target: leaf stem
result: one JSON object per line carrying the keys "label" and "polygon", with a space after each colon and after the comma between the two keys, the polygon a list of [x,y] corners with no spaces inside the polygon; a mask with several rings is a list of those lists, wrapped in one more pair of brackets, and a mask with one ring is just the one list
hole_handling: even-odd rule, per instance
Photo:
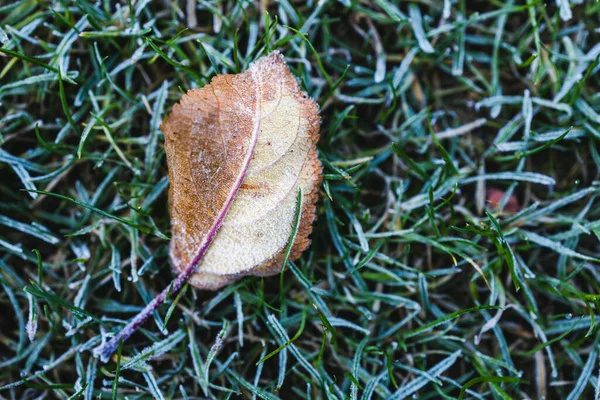
{"label": "leaf stem", "polygon": [[195,270],[200,260],[205,252],[200,250],[195,257],[186,268],[174,279],[172,283],[168,286],[157,296],[120,331],[106,343],[94,349],[94,355],[99,356],[102,362],[106,363],[112,354],[117,350],[120,341],[125,342],[165,301],[167,297],[177,293],[183,287]]}

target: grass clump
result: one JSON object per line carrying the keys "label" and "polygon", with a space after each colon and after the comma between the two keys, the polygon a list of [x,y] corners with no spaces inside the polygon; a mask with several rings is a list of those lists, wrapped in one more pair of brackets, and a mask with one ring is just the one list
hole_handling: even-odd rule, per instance
{"label": "grass clump", "polygon": [[[306,1],[257,2],[244,0],[159,2],[139,1],[110,2],[21,0],[0,6],[0,316],[0,397],[113,398],[390,398],[591,398],[598,389],[599,225],[600,121],[600,2],[493,2]],[[168,182],[159,123],[183,91],[206,84],[215,74],[239,72],[255,59],[275,49],[282,51],[305,89],[321,106],[323,121],[320,155],[326,170],[312,248],[280,278],[245,279],[215,293],[187,289],[168,303],[106,364],[100,364],[90,351],[132,317],[173,279],[167,260],[169,225],[166,193]]]}

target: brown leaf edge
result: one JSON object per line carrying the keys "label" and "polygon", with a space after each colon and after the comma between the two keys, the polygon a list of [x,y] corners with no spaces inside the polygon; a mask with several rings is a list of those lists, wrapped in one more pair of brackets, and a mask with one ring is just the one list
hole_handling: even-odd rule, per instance
{"label": "brown leaf edge", "polygon": [[[112,338],[107,342],[93,349],[93,355],[100,358],[101,362],[106,363],[119,347],[121,342],[125,342],[165,301],[167,297],[177,293],[191,277],[200,261],[215,237],[228,210],[236,196],[238,190],[242,183],[253,155],[261,125],[257,124],[254,128],[251,145],[231,196],[223,210],[213,224],[194,258],[186,268],[158,295],[123,328]],[[290,260],[297,258],[310,243],[308,237],[312,229],[312,223],[315,217],[315,209],[319,184],[321,180],[321,166],[315,150],[311,162],[319,167],[312,170],[320,176],[315,181],[315,188],[309,195],[310,200],[302,205],[302,213],[305,217],[301,229],[296,237]],[[254,271],[255,275],[269,275],[273,272],[267,272],[283,259],[283,254],[278,254],[269,265]],[[263,58],[274,57],[284,62],[283,57],[277,50]],[[259,59],[252,64],[257,63],[263,59]],[[313,103],[316,108],[316,103]]]}

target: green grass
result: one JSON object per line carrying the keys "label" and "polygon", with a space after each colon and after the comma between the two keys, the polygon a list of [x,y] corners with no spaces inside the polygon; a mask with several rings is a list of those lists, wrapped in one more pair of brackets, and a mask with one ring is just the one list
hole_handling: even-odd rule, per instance
{"label": "green grass", "polygon": [[[20,1],[0,3],[0,366],[0,398],[17,399],[47,394],[49,398],[278,398],[423,399],[594,398],[599,393],[600,195],[600,3],[596,1],[419,1],[376,0],[300,1],[197,0],[191,15],[186,1]],[[185,90],[206,84],[217,73],[237,73],[274,48],[283,52],[303,87],[321,106],[323,122],[319,149],[325,176],[311,248],[280,277],[244,279],[216,293],[188,289],[168,302],[104,365],[92,356],[92,349],[116,332],[173,279],[168,259],[167,173],[159,123]],[[502,189],[501,209],[514,194],[521,205],[517,213],[503,212],[486,200],[486,189]]]}

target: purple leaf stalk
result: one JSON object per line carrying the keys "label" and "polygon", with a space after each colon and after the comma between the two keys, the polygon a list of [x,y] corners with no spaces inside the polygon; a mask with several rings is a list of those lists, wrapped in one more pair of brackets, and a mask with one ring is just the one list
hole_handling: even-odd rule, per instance
{"label": "purple leaf stalk", "polygon": [[195,270],[197,265],[205,252],[201,250],[183,272],[182,272],[173,280],[172,284],[167,287],[157,296],[116,335],[106,343],[94,349],[93,354],[97,357],[99,356],[101,361],[105,363],[109,361],[111,355],[116,352],[121,341],[126,341],[165,301],[167,297],[177,293],[187,281]]}

